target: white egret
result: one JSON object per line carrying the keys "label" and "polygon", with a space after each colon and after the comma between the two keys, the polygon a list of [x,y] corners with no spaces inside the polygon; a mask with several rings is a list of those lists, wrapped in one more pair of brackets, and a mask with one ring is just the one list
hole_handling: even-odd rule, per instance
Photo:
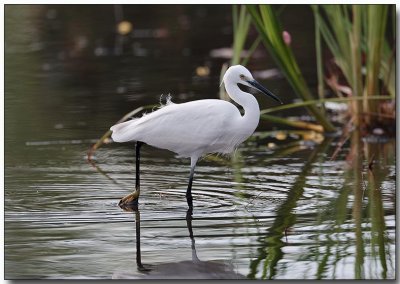
{"label": "white egret", "polygon": [[281,100],[257,82],[246,68],[240,65],[230,66],[224,75],[223,80],[227,93],[235,102],[243,107],[244,116],[235,105],[227,101],[215,99],[207,99],[188,102],[179,104],[169,103],[159,109],[144,116],[111,126],[112,138],[115,142],[125,142],[136,141],[136,190],[120,200],[120,206],[137,205],[140,191],[140,148],[144,143],[155,147],[169,150],[176,153],[182,157],[190,157],[191,165],[186,197],[189,208],[193,208],[192,196],[191,191],[195,167],[199,157],[209,153],[220,153],[225,154],[233,152],[237,146],[248,138],[255,130],[259,123],[260,111],[256,98],[251,94],[243,91],[239,88],[238,84],[257,89],[282,104]]}

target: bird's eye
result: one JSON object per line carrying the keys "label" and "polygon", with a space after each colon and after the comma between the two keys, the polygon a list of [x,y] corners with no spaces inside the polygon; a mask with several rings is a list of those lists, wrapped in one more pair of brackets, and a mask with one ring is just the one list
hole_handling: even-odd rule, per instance
{"label": "bird's eye", "polygon": [[242,80],[245,80],[245,75],[241,74],[240,77]]}

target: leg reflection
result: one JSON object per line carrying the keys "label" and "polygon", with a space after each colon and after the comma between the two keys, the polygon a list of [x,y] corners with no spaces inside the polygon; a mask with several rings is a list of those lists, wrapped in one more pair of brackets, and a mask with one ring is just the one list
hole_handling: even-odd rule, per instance
{"label": "leg reflection", "polygon": [[133,212],[135,217],[136,237],[136,260],[137,266],[139,271],[147,271],[151,270],[147,268],[142,264],[141,257],[141,250],[140,231],[140,212],[138,208],[138,206],[132,206],[128,207],[121,207],[124,211],[128,211]]}
{"label": "leg reflection", "polygon": [[147,272],[151,270],[151,269],[146,267],[142,264],[141,257],[141,246],[140,235],[140,212],[138,209],[134,211],[135,213],[136,234],[136,259],[138,270],[143,272]]}
{"label": "leg reflection", "polygon": [[132,212],[134,215],[136,226],[136,260],[138,271],[142,272],[129,275],[119,275],[114,279],[126,279],[130,278],[135,279],[240,279],[244,279],[244,276],[236,272],[232,264],[219,261],[201,261],[197,256],[195,245],[195,241],[193,233],[192,222],[192,209],[187,210],[186,217],[186,222],[189,234],[191,240],[192,258],[191,260],[185,260],[177,262],[169,262],[143,265],[141,259],[140,221],[140,212],[137,207],[135,208],[130,207],[128,211]]}
{"label": "leg reflection", "polygon": [[199,259],[197,256],[195,245],[195,241],[193,233],[192,224],[192,219],[193,209],[191,208],[190,207],[187,211],[186,217],[187,227],[189,232],[189,236],[191,240],[192,257],[192,261],[196,263],[201,261]]}
{"label": "leg reflection", "polygon": [[136,260],[139,271],[146,270],[143,265],[141,261],[141,256],[140,237],[140,211],[136,209],[135,214],[136,233]]}

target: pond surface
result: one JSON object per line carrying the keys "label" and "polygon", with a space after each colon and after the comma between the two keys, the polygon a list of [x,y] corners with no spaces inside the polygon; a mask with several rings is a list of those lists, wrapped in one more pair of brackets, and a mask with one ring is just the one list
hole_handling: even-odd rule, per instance
{"label": "pond surface", "polygon": [[[221,64],[228,59],[214,57],[212,51],[231,46],[230,6],[140,6],[39,6],[8,5],[5,10],[5,191],[5,279],[175,278],[325,279],[395,279],[395,253],[396,195],[395,140],[367,143],[354,132],[336,156],[341,137],[323,137],[310,132],[278,131],[263,122],[253,137],[239,147],[233,158],[207,157],[198,163],[193,186],[194,207],[192,220],[188,219],[185,195],[190,160],[178,158],[172,153],[147,146],[142,147],[141,198],[138,212],[125,212],[118,207],[119,198],[133,191],[135,182],[134,145],[111,143],[98,148],[91,165],[86,159],[87,150],[122,115],[142,105],[158,103],[161,94],[172,93],[174,102],[217,97]],[[286,81],[279,77],[272,80],[259,80],[289,102],[294,96]],[[133,22],[133,30],[128,37],[115,36],[115,22],[123,19]],[[260,59],[250,65],[251,70],[262,70],[275,67],[261,51]],[[310,61],[307,43],[299,43],[304,53],[299,62]],[[293,19],[286,22],[294,35],[299,32],[299,23]],[[311,15],[306,6],[296,6],[288,11]],[[199,66],[208,71],[207,77],[196,71]],[[272,102],[260,99],[262,109]],[[136,266],[139,255],[142,266]],[[310,79],[314,75],[305,69]],[[310,23],[301,26],[306,30]]]}

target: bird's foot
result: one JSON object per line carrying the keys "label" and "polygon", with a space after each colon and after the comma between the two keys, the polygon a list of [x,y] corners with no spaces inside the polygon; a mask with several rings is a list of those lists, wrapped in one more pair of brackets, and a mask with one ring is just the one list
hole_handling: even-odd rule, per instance
{"label": "bird's foot", "polygon": [[136,191],[122,198],[121,199],[118,205],[119,205],[119,207],[125,210],[132,211],[134,211],[138,209],[138,205],[139,195],[138,191]]}

